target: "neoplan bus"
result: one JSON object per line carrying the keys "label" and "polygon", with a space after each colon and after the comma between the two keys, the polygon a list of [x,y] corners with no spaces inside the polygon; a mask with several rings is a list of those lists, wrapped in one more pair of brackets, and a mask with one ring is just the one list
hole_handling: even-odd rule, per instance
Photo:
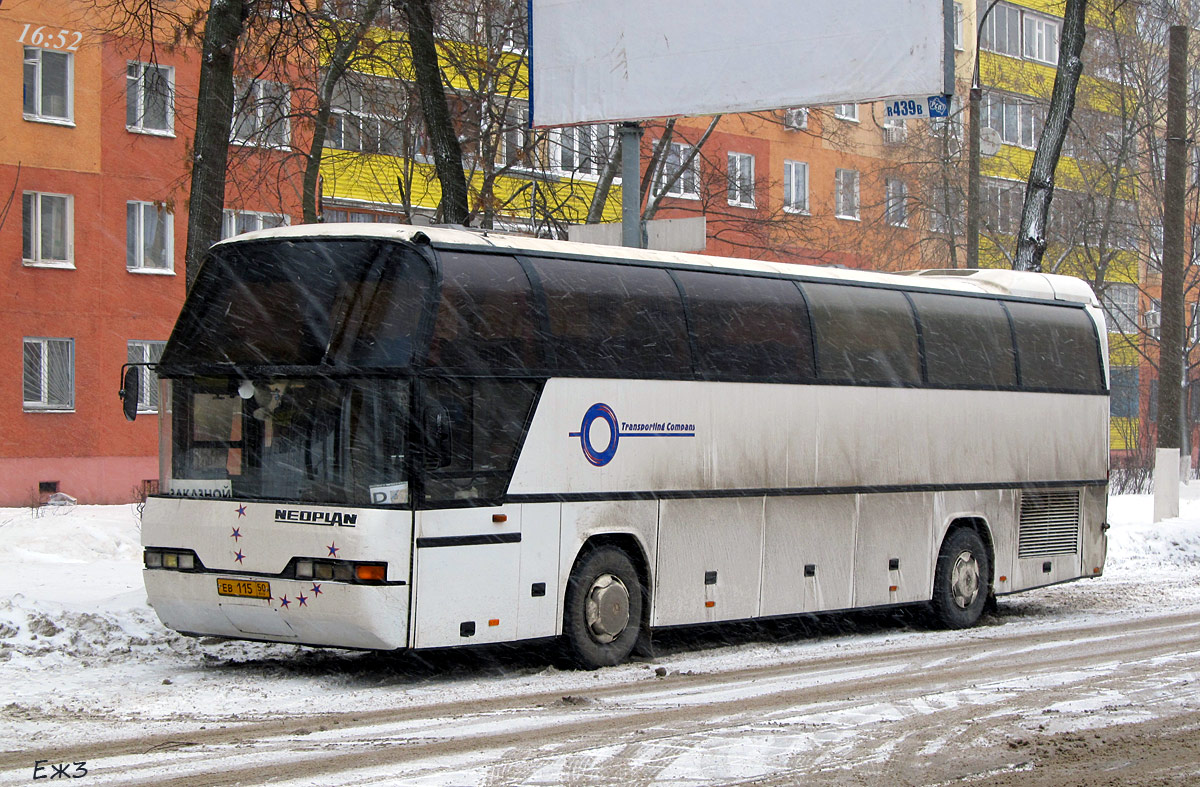
{"label": "neoplan bus", "polygon": [[926,605],[944,626],[974,625],[990,597],[1102,573],[1105,556],[1108,417],[1106,332],[1097,302],[1086,283],[1066,277],[1006,271],[960,271],[889,275],[508,237],[460,230],[358,224],[290,227],[241,235],[212,248],[156,369],[161,380],[161,485],[144,509],[142,532],[148,600],[167,627],[190,634],[368,649],[429,648],[559,637],[585,668],[619,663],[655,628],[894,605]]}

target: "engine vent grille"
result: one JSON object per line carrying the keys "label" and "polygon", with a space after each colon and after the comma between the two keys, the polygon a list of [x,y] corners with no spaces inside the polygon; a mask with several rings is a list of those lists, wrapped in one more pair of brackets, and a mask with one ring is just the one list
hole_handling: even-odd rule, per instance
{"label": "engine vent grille", "polygon": [[1025,493],[1022,497],[1020,514],[1018,558],[1030,558],[1074,554],[1079,551],[1080,515],[1080,494],[1076,491],[1056,491],[1052,492]]}

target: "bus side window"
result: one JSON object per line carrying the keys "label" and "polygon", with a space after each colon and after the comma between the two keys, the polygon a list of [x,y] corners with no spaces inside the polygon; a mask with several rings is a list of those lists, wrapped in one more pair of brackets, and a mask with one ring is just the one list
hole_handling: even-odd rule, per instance
{"label": "bus side window", "polygon": [[532,263],[546,296],[550,334],[547,338],[554,350],[556,371],[603,375],[656,377],[666,375],[690,375],[692,368],[682,304],[678,289],[666,270],[626,265],[607,265],[575,261],[535,259]]}
{"label": "bus side window", "polygon": [[1083,308],[1006,301],[1005,305],[1012,317],[1023,388],[1039,388],[1078,392],[1103,392],[1099,346],[1093,322]]}
{"label": "bus side window", "polygon": [[530,284],[523,270],[512,256],[444,252],[440,255],[443,283],[429,356],[429,365],[448,370],[504,372],[524,370],[543,366],[536,342]]}
{"label": "bus side window", "polygon": [[910,294],[916,308],[922,332],[929,384],[961,387],[1014,387],[1016,383],[1016,361],[1008,318],[999,302],[994,300],[915,292]]}
{"label": "bus side window", "polygon": [[921,383],[916,327],[912,310],[903,292],[880,288],[805,282],[801,286],[807,296],[814,324],[819,376],[823,379],[852,384],[901,385]]}
{"label": "bus side window", "polygon": [[792,281],[677,270],[676,275],[685,292],[691,328],[696,342],[698,371],[705,379],[793,382],[812,379],[814,375],[809,318],[803,297]]}

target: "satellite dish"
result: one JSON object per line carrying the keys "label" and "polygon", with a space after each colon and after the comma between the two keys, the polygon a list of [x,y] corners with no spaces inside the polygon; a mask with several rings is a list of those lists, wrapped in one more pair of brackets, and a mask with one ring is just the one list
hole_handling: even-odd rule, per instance
{"label": "satellite dish", "polygon": [[999,132],[992,128],[980,128],[980,152],[982,156],[989,157],[994,156],[1000,149],[1002,142]]}

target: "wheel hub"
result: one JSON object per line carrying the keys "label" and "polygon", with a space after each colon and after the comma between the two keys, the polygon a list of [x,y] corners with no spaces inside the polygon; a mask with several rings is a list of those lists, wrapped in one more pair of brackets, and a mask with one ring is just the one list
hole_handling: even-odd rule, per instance
{"label": "wheel hub", "polygon": [[974,603],[980,592],[980,571],[979,564],[972,552],[964,550],[957,556],[951,572],[950,581],[950,589],[955,605],[959,608],[964,610],[968,608]]}
{"label": "wheel hub", "polygon": [[630,616],[629,593],[624,583],[617,576],[610,574],[601,574],[593,583],[587,594],[585,612],[585,616],[588,627],[594,637],[601,643],[608,643],[617,638],[628,626]]}

